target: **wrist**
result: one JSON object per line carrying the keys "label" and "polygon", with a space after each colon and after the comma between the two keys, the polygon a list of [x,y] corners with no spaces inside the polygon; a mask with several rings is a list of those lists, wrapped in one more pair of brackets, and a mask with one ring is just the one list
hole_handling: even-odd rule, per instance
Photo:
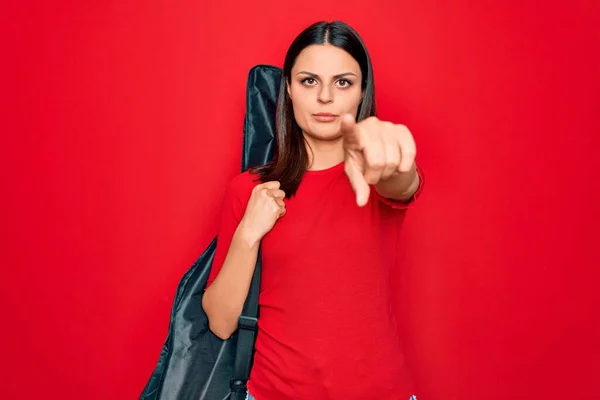
{"label": "wrist", "polygon": [[257,247],[262,239],[262,236],[258,234],[248,225],[243,218],[237,229],[235,234],[236,238],[241,244],[250,249],[253,249]]}
{"label": "wrist", "polygon": [[387,198],[402,200],[410,198],[417,189],[420,182],[420,178],[415,165],[414,165],[410,172],[397,172],[395,173],[387,179],[379,182],[375,187],[379,194]]}

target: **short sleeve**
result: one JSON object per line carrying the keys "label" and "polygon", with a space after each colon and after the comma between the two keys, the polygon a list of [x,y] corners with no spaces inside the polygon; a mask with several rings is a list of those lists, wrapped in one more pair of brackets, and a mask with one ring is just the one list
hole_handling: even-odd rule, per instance
{"label": "short sleeve", "polygon": [[423,171],[420,165],[417,163],[417,173],[419,177],[419,185],[417,189],[411,198],[405,201],[400,201],[392,199],[387,198],[380,195],[376,190],[372,190],[372,191],[377,199],[384,204],[389,206],[394,209],[399,210],[406,210],[417,201],[421,194],[423,190],[425,182]]}
{"label": "short sleeve", "polygon": [[252,182],[247,172],[232,179],[225,192],[224,198],[221,206],[219,224],[217,235],[217,242],[215,254],[209,275],[206,287],[210,286],[218,274],[223,264],[232,240],[234,234],[244,214],[249,197],[251,193],[251,188],[255,185],[249,186]]}

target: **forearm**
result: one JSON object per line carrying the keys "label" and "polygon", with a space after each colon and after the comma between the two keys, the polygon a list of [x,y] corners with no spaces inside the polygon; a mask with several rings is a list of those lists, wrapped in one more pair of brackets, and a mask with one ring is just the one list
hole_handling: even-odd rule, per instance
{"label": "forearm", "polygon": [[416,164],[413,163],[413,166],[409,172],[402,173],[397,172],[385,180],[381,181],[375,185],[375,190],[383,197],[400,201],[405,201],[410,199],[418,189],[420,181],[419,175],[417,172]]}
{"label": "forearm", "polygon": [[203,298],[203,307],[208,317],[211,331],[223,339],[229,338],[237,327],[239,317],[248,294],[257,259],[259,240],[253,237],[252,233],[247,230],[242,222],[238,227],[233,237],[223,264],[217,276],[211,285],[207,288]]}

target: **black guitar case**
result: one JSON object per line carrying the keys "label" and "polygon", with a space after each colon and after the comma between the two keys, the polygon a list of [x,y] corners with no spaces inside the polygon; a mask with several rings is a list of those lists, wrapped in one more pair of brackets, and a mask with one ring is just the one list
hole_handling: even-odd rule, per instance
{"label": "black guitar case", "polygon": [[[154,370],[140,396],[140,400],[243,400],[246,396],[246,385],[252,362],[258,306],[258,290],[260,275],[260,256],[258,260],[250,291],[244,307],[238,330],[228,340],[221,340],[209,330],[207,317],[202,308],[202,297],[214,256],[218,238],[216,236],[209,245],[180,280],[172,308],[168,334]],[[243,149],[241,171],[266,163],[272,158],[275,145],[275,112],[282,71],[277,67],[266,65],[257,65],[250,70],[246,90],[246,110],[244,124]]]}

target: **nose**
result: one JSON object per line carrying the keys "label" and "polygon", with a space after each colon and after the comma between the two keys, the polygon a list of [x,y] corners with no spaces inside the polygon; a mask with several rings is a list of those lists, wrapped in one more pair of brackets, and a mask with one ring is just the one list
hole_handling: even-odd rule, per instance
{"label": "nose", "polygon": [[317,99],[319,103],[325,104],[332,103],[333,101],[333,95],[331,89],[326,85],[322,85],[318,93],[318,97]]}

